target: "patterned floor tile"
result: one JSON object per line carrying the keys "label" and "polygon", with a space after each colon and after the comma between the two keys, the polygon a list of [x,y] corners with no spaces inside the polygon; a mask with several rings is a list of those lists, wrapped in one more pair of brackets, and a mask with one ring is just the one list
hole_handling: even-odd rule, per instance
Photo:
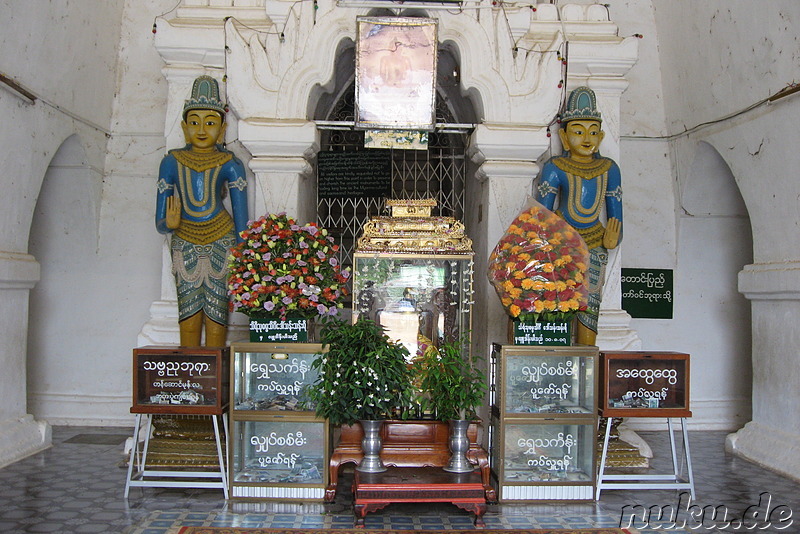
{"label": "patterned floor tile", "polygon": [[[120,436],[120,428],[54,427],[52,448],[0,470],[0,533],[56,532],[60,534],[84,533],[165,534],[178,525],[307,528],[321,527],[348,528],[354,524],[348,481],[341,480],[343,490],[334,503],[326,505],[320,503],[226,502],[220,490],[168,488],[132,488],[130,498],[123,499],[125,471],[119,467],[124,459],[119,445],[107,444],[118,440],[103,435]],[[490,505],[484,518],[488,527],[497,528],[581,528],[618,526],[638,504],[640,510],[670,506],[680,508],[679,519],[688,517],[688,507],[723,506],[731,518],[740,520],[745,511],[764,507],[768,496],[771,510],[800,511],[800,484],[725,453],[723,432],[690,432],[697,499],[688,503],[688,493],[681,501],[677,490],[604,490],[598,503],[517,503]],[[397,504],[366,516],[366,527],[392,529],[471,529],[473,517],[449,504],[426,505],[422,511],[418,506]],[[654,529],[655,522],[632,524],[640,527],[641,534],[706,532],[800,532],[800,518],[784,529],[758,524],[755,529],[727,528],[718,520],[715,528],[689,528]],[[642,432],[642,436],[654,450],[653,471],[671,470],[671,457],[665,432]]]}

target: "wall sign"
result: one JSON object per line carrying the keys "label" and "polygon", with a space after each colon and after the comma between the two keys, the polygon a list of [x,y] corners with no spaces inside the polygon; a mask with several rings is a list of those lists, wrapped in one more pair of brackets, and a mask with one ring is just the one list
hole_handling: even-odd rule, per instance
{"label": "wall sign", "polygon": [[621,273],[622,308],[634,318],[673,319],[673,270],[622,268]]}
{"label": "wall sign", "polygon": [[377,149],[352,152],[340,152],[326,151],[318,153],[318,198],[387,197],[391,197],[391,155],[389,150],[381,150]]}

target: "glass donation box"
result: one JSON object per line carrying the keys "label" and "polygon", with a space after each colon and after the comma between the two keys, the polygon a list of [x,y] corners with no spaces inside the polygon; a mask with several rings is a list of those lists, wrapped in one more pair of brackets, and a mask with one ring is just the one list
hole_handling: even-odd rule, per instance
{"label": "glass donation box", "polygon": [[329,432],[327,420],[316,418],[312,406],[306,402],[306,391],[319,375],[311,366],[318,353],[323,351],[322,345],[311,343],[233,343],[232,347],[230,431],[229,478],[231,498],[274,499],[284,501],[322,500],[328,482],[327,467],[329,459]]}
{"label": "glass donation box", "polygon": [[685,353],[671,352],[624,351],[616,352],[602,351],[601,382],[603,391],[600,409],[601,415],[605,417],[691,417],[689,398],[689,355]]}
{"label": "glass donation box", "polygon": [[492,476],[501,502],[551,500],[593,500],[596,466],[597,398],[598,380],[596,369],[598,350],[596,346],[529,346],[493,344],[491,359],[491,381],[490,400],[492,425],[490,435],[490,461]]}
{"label": "glass donation box", "polygon": [[463,336],[469,336],[473,298],[473,263],[472,242],[465,234],[463,224],[449,217],[431,217],[430,212],[436,201],[430,200],[390,200],[386,202],[392,209],[392,217],[375,217],[366,223],[354,254],[353,279],[353,320],[364,316],[382,325],[390,338],[399,340],[407,347],[412,358],[416,355],[420,346],[441,340],[453,341]]}

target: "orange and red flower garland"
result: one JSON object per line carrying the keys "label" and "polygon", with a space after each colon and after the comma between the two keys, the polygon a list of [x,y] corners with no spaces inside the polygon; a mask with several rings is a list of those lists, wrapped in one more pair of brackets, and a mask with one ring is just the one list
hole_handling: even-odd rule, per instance
{"label": "orange and red flower garland", "polygon": [[556,214],[539,205],[535,205],[517,216],[491,254],[489,261],[489,278],[509,315],[524,320],[567,320],[578,311],[586,309],[588,295],[583,283],[588,263],[589,254],[586,245],[578,232]]}

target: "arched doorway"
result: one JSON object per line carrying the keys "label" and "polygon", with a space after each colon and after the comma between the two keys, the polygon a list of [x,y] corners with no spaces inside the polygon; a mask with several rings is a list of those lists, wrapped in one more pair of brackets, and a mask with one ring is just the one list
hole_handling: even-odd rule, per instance
{"label": "arched doorway", "polygon": [[751,305],[738,289],[738,273],[753,261],[753,240],[749,215],[732,171],[715,147],[703,141],[696,144],[693,160],[684,177],[680,177],[677,265],[675,276],[675,318],[688,318],[682,326],[680,343],[692,354],[692,392],[698,412],[695,419],[709,426],[722,424],[725,428],[738,427],[750,420],[752,376],[751,355]]}
{"label": "arched doorway", "polygon": [[41,264],[41,280],[30,292],[27,364],[27,384],[28,412],[40,419],[62,424],[86,416],[71,413],[71,402],[86,383],[86,362],[82,348],[87,340],[77,332],[87,332],[87,321],[92,309],[104,305],[89,298],[75,299],[68,296],[79,294],[91,295],[92,280],[88,276],[97,260],[98,234],[98,219],[97,192],[79,135],[72,135],[63,142],[52,159],[44,177],[35,209],[29,240],[29,251]]}
{"label": "arched doorway", "polygon": [[[466,150],[476,115],[473,104],[461,94],[460,69],[456,54],[449,48],[440,46],[437,65],[436,116],[437,130],[429,134],[427,150],[391,149],[391,198],[435,198],[438,204],[433,214],[464,220],[466,199],[474,172],[466,156]],[[355,50],[351,43],[341,50],[336,62],[336,78],[331,91],[320,94],[314,113],[320,132],[320,151],[334,151],[355,152],[374,149],[364,148],[365,131],[353,130],[355,102],[355,83],[354,78]],[[317,221],[336,235],[342,244],[344,265],[351,265],[351,255],[363,224],[372,217],[383,213],[385,197],[317,198]]]}

